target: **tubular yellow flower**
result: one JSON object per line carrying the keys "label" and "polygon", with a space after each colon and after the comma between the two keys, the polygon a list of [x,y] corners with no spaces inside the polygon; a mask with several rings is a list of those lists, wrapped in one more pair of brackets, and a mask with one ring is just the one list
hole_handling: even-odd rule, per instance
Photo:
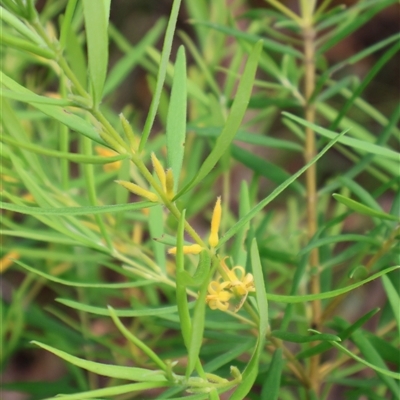
{"label": "tubular yellow flower", "polygon": [[214,208],[211,223],[211,227],[209,239],[209,243],[211,247],[215,247],[218,245],[219,239],[218,232],[221,220],[221,212],[222,214],[221,205],[221,197],[218,197],[217,200],[216,204]]}
{"label": "tubular yellow flower", "polygon": [[212,310],[218,309],[222,311],[228,310],[229,306],[229,301],[233,294],[224,289],[229,286],[229,282],[224,282],[220,283],[219,281],[211,281],[208,287],[208,293],[209,293],[206,297],[206,302]]}
{"label": "tubular yellow flower", "polygon": [[225,263],[225,259],[229,257],[224,257],[220,263],[225,272],[229,279],[225,281],[227,290],[229,290],[236,299],[241,298],[239,302],[236,304],[234,312],[238,312],[246,300],[249,292],[255,292],[255,288],[253,275],[250,273],[246,273],[244,268],[240,266],[235,266],[231,271]]}
{"label": "tubular yellow flower", "polygon": [[[187,245],[183,246],[183,254],[199,254],[203,249],[204,248],[197,244],[192,244],[194,245]],[[177,250],[177,247],[174,247],[168,250],[168,254],[176,254]]]}
{"label": "tubular yellow flower", "polygon": [[174,196],[174,178],[172,169],[168,169],[166,175],[166,193],[169,200],[171,200]]}
{"label": "tubular yellow flower", "polygon": [[[221,260],[221,265],[226,272],[229,278],[229,282],[230,284],[229,288],[233,288],[236,295],[242,296],[247,295],[248,292],[255,292],[254,279],[251,273],[246,274],[245,269],[241,266],[236,266],[230,271],[225,262],[226,257]],[[237,271],[238,273],[234,272]]]}
{"label": "tubular yellow flower", "polygon": [[158,202],[158,197],[156,194],[144,189],[137,185],[133,183],[126,181],[116,180],[115,182],[119,184],[131,192],[137,195],[145,198],[153,202]]}
{"label": "tubular yellow flower", "polygon": [[155,171],[159,179],[162,186],[164,192],[166,192],[166,176],[165,171],[160,162],[156,156],[154,152],[151,155],[154,171]]}

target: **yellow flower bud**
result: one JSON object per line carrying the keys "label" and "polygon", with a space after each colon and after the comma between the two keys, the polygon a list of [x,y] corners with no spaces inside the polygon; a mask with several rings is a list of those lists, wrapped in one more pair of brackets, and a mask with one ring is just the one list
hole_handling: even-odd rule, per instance
{"label": "yellow flower bud", "polygon": [[174,178],[172,169],[168,169],[166,175],[166,193],[169,200],[171,200],[174,196]]}
{"label": "yellow flower bud", "polygon": [[[197,244],[192,244],[194,245],[189,245],[183,246],[183,254],[199,254],[203,249],[204,248]],[[174,247],[168,250],[168,254],[176,254],[178,248]]]}
{"label": "yellow flower bud", "polygon": [[[101,156],[106,157],[110,157],[118,155],[119,154],[110,149],[104,148],[105,147],[96,146],[95,149],[96,153]],[[111,172],[117,170],[121,167],[122,162],[120,161],[115,161],[117,162],[113,162],[106,164],[103,165],[103,170],[106,172]]]}
{"label": "yellow flower bud", "polygon": [[166,176],[165,171],[163,167],[158,159],[154,153],[152,153],[151,156],[152,161],[154,170],[156,173],[159,179],[162,186],[164,192],[166,192]]}
{"label": "yellow flower bud", "polygon": [[211,223],[211,227],[209,239],[209,243],[211,247],[215,247],[218,245],[219,239],[218,232],[221,220],[221,198],[219,197],[218,196],[217,200],[213,213]]}
{"label": "yellow flower bud", "polygon": [[133,183],[126,181],[116,180],[115,182],[119,184],[131,192],[137,195],[145,198],[153,202],[158,202],[158,197],[156,194],[144,189],[137,185]]}

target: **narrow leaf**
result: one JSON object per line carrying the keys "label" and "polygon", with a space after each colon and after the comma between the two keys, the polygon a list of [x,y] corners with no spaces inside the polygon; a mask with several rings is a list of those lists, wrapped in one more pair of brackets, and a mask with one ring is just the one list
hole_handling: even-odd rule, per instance
{"label": "narrow leaf", "polygon": [[388,298],[391,307],[397,324],[398,331],[400,337],[400,299],[399,294],[389,277],[383,274],[382,278],[382,282]]}
{"label": "narrow leaf", "polygon": [[324,334],[308,335],[308,336],[290,332],[277,330],[271,332],[272,336],[280,339],[286,341],[296,343],[305,343],[317,341],[341,341],[340,337],[332,334]]}
{"label": "narrow leaf", "polygon": [[187,95],[186,82],[187,78],[186,71],[186,60],[184,48],[181,45],[178,51],[175,65],[174,74],[169,105],[167,118],[166,131],[168,162],[169,167],[172,168],[174,179],[174,190],[177,191],[183,159],[186,131],[186,111]]}
{"label": "narrow leaf", "polygon": [[[343,138],[339,138],[338,142],[347,146],[372,154],[378,155],[397,161],[400,159],[400,153],[384,147],[371,143],[357,139],[345,137],[341,137]],[[285,116],[297,122],[302,125],[310,128],[314,131],[327,138],[332,139],[336,138],[338,134],[334,132],[324,128],[318,126],[303,119],[286,112],[282,112]]]}
{"label": "narrow leaf", "polygon": [[93,97],[95,106],[97,107],[101,101],[104,83],[106,78],[108,59],[108,16],[109,10],[106,10],[106,4],[105,0],[99,0],[95,1],[89,0],[83,0],[83,9],[84,13],[89,65],[89,75],[93,90]]}
{"label": "narrow leaf", "polygon": [[107,283],[101,282],[97,283],[75,282],[62,279],[31,267],[24,263],[16,260],[13,261],[25,269],[42,277],[50,281],[61,284],[66,286],[81,287],[95,288],[110,289],[119,289],[126,288],[139,287],[147,285],[152,283],[151,281],[145,280],[133,282],[111,283]]}
{"label": "narrow leaf", "polygon": [[141,368],[119,366],[117,365],[104,364],[86,360],[73,356],[65,352],[36,341],[30,342],[52,353],[70,363],[91,372],[95,373],[99,375],[113,378],[137,381],[156,382],[165,381],[166,379],[163,373],[159,371],[154,371]]}
{"label": "narrow leaf", "polygon": [[147,49],[151,46],[155,44],[162,32],[165,26],[165,19],[160,19],[146,34],[140,42],[133,47],[125,54],[123,58],[119,60],[111,70],[107,77],[106,83],[105,83],[103,95],[105,96],[113,92],[125,79],[133,69],[143,58]]}
{"label": "narrow leaf", "polygon": [[[343,331],[339,332],[337,336],[343,341],[348,338],[349,338],[351,334],[357,330],[363,325],[378,312],[381,310],[379,308],[375,308],[367,313],[357,320],[354,324],[350,325],[345,329]],[[331,343],[324,342],[300,352],[296,356],[297,359],[302,359],[307,358],[325,351],[331,348]]]}
{"label": "narrow leaf", "polygon": [[183,339],[186,347],[189,351],[190,345],[191,323],[186,290],[186,284],[183,272],[185,272],[184,265],[183,243],[184,239],[185,211],[184,209],[179,220],[177,234],[176,270],[176,298],[179,318]]}
{"label": "narrow leaf", "polygon": [[62,394],[62,397],[58,396],[50,398],[44,400],[60,400],[61,397],[64,400],[74,400],[101,399],[105,397],[115,398],[115,396],[137,392],[141,392],[148,389],[149,390],[160,387],[170,386],[170,383],[168,381],[158,382],[153,381],[151,382],[144,382],[129,384],[115,386],[99,389],[91,390],[86,392],[82,392],[73,394]]}
{"label": "narrow leaf", "polygon": [[167,70],[175,29],[179,11],[181,0],[174,0],[172,7],[163,45],[163,47],[157,79],[156,88],[152,100],[143,131],[139,147],[139,150],[143,150],[144,146],[146,143],[153,125],[157,111]]}
{"label": "narrow leaf", "polygon": [[214,167],[218,161],[226,151],[232,142],[239,128],[245,113],[251,94],[262,46],[262,41],[259,41],[254,47],[247,61],[246,66],[241,79],[227,120],[221,134],[218,138],[210,154],[202,165],[198,173],[174,198],[178,198],[196,185],[204,179]]}
{"label": "narrow leaf", "polygon": [[95,214],[100,214],[117,212],[131,210],[137,210],[145,208],[152,207],[157,204],[150,202],[143,202],[102,206],[69,207],[51,208],[34,207],[17,205],[16,204],[0,202],[0,209],[2,209],[30,215],[54,215],[63,216]]}
{"label": "narrow leaf", "polygon": [[217,249],[220,247],[228,240],[249,221],[253,218],[269,203],[274,199],[282,192],[303,173],[313,164],[321,158],[336,142],[339,138],[347,132],[345,130],[336,138],[329,142],[321,152],[317,155],[307,164],[296,173],[280,185],[268,196],[256,205],[249,213],[244,216],[232,227],[220,239]]}
{"label": "narrow leaf", "polygon": [[400,216],[396,217],[396,216],[379,211],[375,210],[356,201],[346,197],[339,194],[333,194],[333,196],[336,200],[345,205],[351,209],[359,213],[373,217],[376,217],[380,219],[396,221],[400,221]]}
{"label": "narrow leaf", "polygon": [[[177,306],[168,306],[170,307],[151,308],[147,308],[138,310],[126,309],[118,309],[114,310],[116,315],[119,317],[126,317],[149,316],[162,316],[168,314],[176,313],[178,309]],[[78,310],[86,312],[97,315],[109,316],[109,310],[106,308],[92,306],[80,303],[72,300],[58,298],[56,301],[69,307]]]}
{"label": "narrow leaf", "polygon": [[262,388],[261,396],[260,400],[277,400],[278,398],[281,386],[281,376],[284,363],[282,356],[283,349],[277,348],[274,353],[268,370],[267,375]]}
{"label": "narrow leaf", "polygon": [[256,239],[253,239],[251,249],[251,262],[256,290],[256,295],[259,320],[257,344],[251,358],[244,371],[242,381],[238,386],[231,398],[231,400],[242,400],[250,392],[257,377],[258,371],[259,358],[263,349],[267,332],[269,330],[268,309],[268,304],[263,275]]}
{"label": "narrow leaf", "polygon": [[[336,342],[331,342],[332,345],[355,360],[374,370],[380,374],[389,377],[399,380],[400,380],[400,373],[391,371],[388,369],[374,365],[351,352],[351,351],[347,349],[338,343]],[[396,388],[396,393],[398,389],[399,388]],[[371,350],[370,348],[369,351]]]}

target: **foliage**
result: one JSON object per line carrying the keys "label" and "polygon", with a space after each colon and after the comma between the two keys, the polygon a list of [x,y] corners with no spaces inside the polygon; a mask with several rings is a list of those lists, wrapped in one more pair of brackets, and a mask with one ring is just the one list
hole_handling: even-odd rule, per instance
{"label": "foliage", "polygon": [[[400,49],[399,34],[390,36],[337,63],[327,63],[327,52],[393,4],[396,0],[360,0],[350,7],[330,7],[330,1],[299,0],[299,15],[277,0],[269,0],[268,8],[244,10],[244,0],[228,7],[224,0],[173,0],[168,20],[162,18],[133,46],[110,21],[111,0],[48,0],[39,12],[33,0],[1,0],[2,69],[1,76],[2,116],[2,278],[12,286],[12,296],[2,298],[1,365],[5,371],[16,353],[41,348],[65,361],[67,379],[53,386],[47,382],[6,382],[3,389],[29,392],[32,399],[54,398],[61,393],[64,400],[100,398],[218,399],[230,394],[230,399],[328,399],[336,388],[342,388],[348,398],[394,399],[399,397],[399,226],[399,154],[395,149],[399,137],[400,106],[382,112],[362,98],[363,92]],[[135,67],[146,71],[152,98],[147,112],[127,104],[122,111],[115,108],[118,91]],[[348,67],[375,53],[380,56],[361,82]],[[382,280],[382,309],[359,306]],[[191,35],[176,30],[179,13],[183,6],[190,17]],[[110,67],[108,49],[117,47],[124,55]],[[330,167],[328,180],[317,175],[317,166]],[[390,211],[383,210],[381,199],[391,199]],[[346,159],[347,170],[335,169],[337,162]],[[377,326],[371,331],[364,326],[374,317]],[[103,335],[95,334],[94,324],[104,327]],[[249,178],[239,182],[237,175],[244,170]],[[354,220],[360,221],[361,230],[351,228]],[[175,56],[174,43],[181,42]]]}

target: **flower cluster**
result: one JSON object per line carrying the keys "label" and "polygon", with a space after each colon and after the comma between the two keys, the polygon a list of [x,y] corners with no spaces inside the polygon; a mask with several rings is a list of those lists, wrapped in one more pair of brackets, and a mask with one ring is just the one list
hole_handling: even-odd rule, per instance
{"label": "flower cluster", "polygon": [[[220,275],[216,280],[212,280],[208,286],[208,294],[206,297],[206,302],[212,310],[218,309],[225,312],[229,309],[231,300],[237,300],[233,310],[237,311],[241,308],[249,293],[250,292],[255,292],[254,279],[252,273],[246,273],[242,266],[236,266],[231,269],[229,269],[225,262],[226,256],[220,262]],[[213,213],[211,223],[210,233],[208,242],[213,252],[219,241],[219,237],[218,233],[221,220],[221,199],[218,197]],[[205,248],[198,244],[192,244],[183,246],[183,254],[198,254]],[[176,254],[177,247],[173,247],[167,252],[170,254]]]}
{"label": "flower cluster", "polygon": [[227,277],[225,280],[221,275],[217,280],[211,281],[208,287],[208,294],[205,300],[211,309],[218,309],[225,312],[229,307],[229,301],[233,298],[240,299],[234,309],[236,313],[242,306],[247,297],[249,292],[255,292],[254,279],[251,273],[246,273],[242,266],[236,266],[230,270],[226,265],[225,261],[226,257],[219,262]]}

